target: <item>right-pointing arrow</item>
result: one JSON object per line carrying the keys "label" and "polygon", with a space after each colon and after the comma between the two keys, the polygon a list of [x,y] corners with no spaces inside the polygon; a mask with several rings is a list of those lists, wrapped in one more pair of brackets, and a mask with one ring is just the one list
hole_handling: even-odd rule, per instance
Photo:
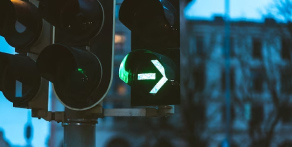
{"label": "right-pointing arrow", "polygon": [[138,80],[155,80],[156,78],[156,74],[154,73],[144,73],[142,74],[138,74]]}
{"label": "right-pointing arrow", "polygon": [[167,79],[165,74],[165,70],[161,63],[157,60],[151,60],[151,61],[154,65],[160,72],[162,75],[163,76],[160,80],[153,88],[150,92],[152,94],[156,94],[167,81],[169,79]]}

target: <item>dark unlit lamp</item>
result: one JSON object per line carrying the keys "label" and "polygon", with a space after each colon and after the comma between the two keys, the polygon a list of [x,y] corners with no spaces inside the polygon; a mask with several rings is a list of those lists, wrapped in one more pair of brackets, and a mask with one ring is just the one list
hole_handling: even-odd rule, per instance
{"label": "dark unlit lamp", "polygon": [[57,28],[59,32],[63,34],[67,34],[65,43],[67,43],[71,41],[76,42],[81,42],[89,40],[98,34],[102,28],[104,21],[104,10],[101,4],[98,0],[41,0],[39,6],[39,10],[41,13],[42,17]]}
{"label": "dark unlit lamp", "polygon": [[94,101],[96,92],[99,86],[102,74],[102,70],[101,65],[99,59],[95,55],[90,52],[85,50],[68,47],[64,45],[59,44],[55,44],[47,47],[41,52],[37,61],[37,66],[40,73],[44,78],[50,81],[54,84],[55,91],[59,98],[62,103],[69,108],[77,110],[87,109],[99,101],[95,99]]}
{"label": "dark unlit lamp", "polygon": [[134,33],[138,34],[142,37],[144,41],[149,42],[156,42],[165,41],[169,35],[171,35],[176,32],[179,26],[177,26],[175,21],[176,13],[175,9],[169,1],[163,0],[124,0],[121,6],[119,13],[119,17],[120,21]]}
{"label": "dark unlit lamp", "polygon": [[10,45],[16,48],[17,52],[27,52],[27,51],[39,37],[42,29],[42,23],[43,23],[41,18],[38,14],[37,7],[31,3],[26,1],[18,0],[1,0],[0,3],[0,35],[4,37],[9,44]]}
{"label": "dark unlit lamp", "polygon": [[0,53],[0,91],[2,91],[4,95],[9,101],[13,102],[15,106],[20,106],[20,107],[32,99],[33,99],[39,90],[41,82],[41,77],[39,73],[36,68],[36,64],[33,60],[28,57],[20,55],[13,55],[4,53]]}

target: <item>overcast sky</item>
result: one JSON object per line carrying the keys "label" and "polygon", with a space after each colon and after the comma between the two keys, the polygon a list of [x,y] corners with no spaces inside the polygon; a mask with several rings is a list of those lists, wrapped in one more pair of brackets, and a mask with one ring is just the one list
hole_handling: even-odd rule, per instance
{"label": "overcast sky", "polygon": [[[241,19],[245,18],[246,19],[251,19],[260,20],[264,17],[262,17],[266,12],[266,11],[269,6],[273,1],[274,0],[230,0],[230,17],[233,19]],[[219,14],[223,15],[224,13],[224,8],[225,0],[193,0],[187,7],[185,10],[186,17],[189,18],[211,18],[215,14]]]}

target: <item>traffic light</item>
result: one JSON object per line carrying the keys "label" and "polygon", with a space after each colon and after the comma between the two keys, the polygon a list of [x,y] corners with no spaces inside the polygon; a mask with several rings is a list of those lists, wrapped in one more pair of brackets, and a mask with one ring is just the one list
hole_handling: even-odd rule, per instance
{"label": "traffic light", "polygon": [[36,68],[35,61],[26,56],[18,55],[12,55],[4,53],[0,53],[0,91],[2,91],[5,97],[10,101],[14,103],[14,106],[19,106],[21,107],[27,104],[37,93],[41,84],[41,77],[39,73]]}
{"label": "traffic light", "polygon": [[[89,41],[97,35],[101,30],[103,26],[105,17],[105,11],[103,7],[107,6],[104,2],[96,0],[40,0],[39,7],[39,11],[44,19],[48,21],[51,24],[56,27],[56,33],[57,33],[56,37],[58,37],[56,41],[71,46],[84,46],[88,45]],[[113,6],[108,7],[108,9],[113,10]]]}
{"label": "traffic light", "polygon": [[61,0],[40,0],[39,7],[42,17],[50,23],[55,26],[56,31],[55,44],[48,46],[41,52],[37,61],[37,67],[40,72],[41,76],[53,83],[55,91],[60,101],[69,109],[78,111],[85,110],[92,108],[101,102],[106,94],[110,85],[112,77],[113,59],[113,28],[114,18],[113,14],[114,6],[114,0]]}
{"label": "traffic light", "polygon": [[35,61],[36,55],[30,53],[39,53],[41,48],[51,43],[52,41],[51,35],[52,29],[38,14],[37,7],[32,2],[20,0],[2,0],[0,3],[0,35],[4,37],[8,44],[15,48],[15,51],[20,54],[13,55],[4,53],[0,53],[0,90],[9,101],[13,102],[14,107],[30,108],[35,109],[46,109],[48,103],[46,99],[48,90],[48,82],[40,77],[41,76],[37,70]]}
{"label": "traffic light", "polygon": [[41,17],[38,15],[37,8],[36,6],[29,2],[20,0],[1,0],[0,5],[0,35],[4,37],[9,45],[15,47],[16,51],[20,53],[24,52],[24,53],[28,52],[30,48],[39,38],[42,31],[43,22]]}
{"label": "traffic light", "polygon": [[180,103],[180,35],[179,1],[175,0],[124,0],[120,7],[119,18],[124,25],[131,30],[131,51],[122,61],[119,72],[120,79],[131,86],[131,105],[136,106],[163,105],[171,105]]}

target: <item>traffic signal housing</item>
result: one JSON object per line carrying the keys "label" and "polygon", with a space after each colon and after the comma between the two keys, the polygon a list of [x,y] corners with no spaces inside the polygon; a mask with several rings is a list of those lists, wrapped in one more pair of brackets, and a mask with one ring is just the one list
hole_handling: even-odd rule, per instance
{"label": "traffic signal housing", "polygon": [[131,30],[131,51],[123,60],[121,64],[119,73],[120,79],[131,86],[131,105],[136,106],[165,105],[180,104],[180,44],[179,27],[180,29],[179,20],[179,2],[175,0],[149,0],[145,1],[139,0],[124,0],[120,7],[119,18],[124,25]]}
{"label": "traffic signal housing", "polygon": [[13,55],[4,53],[0,53],[0,91],[2,91],[5,97],[14,104],[15,107],[28,107],[28,102],[34,98],[37,94],[39,90],[41,83],[41,77],[38,71],[37,72],[35,61],[34,61],[30,58],[26,56],[20,55]]}
{"label": "traffic signal housing", "polygon": [[7,42],[10,46],[15,47],[15,51],[20,54],[13,55],[4,53],[0,53],[0,89],[8,100],[12,102],[14,107],[28,108],[42,110],[47,110],[48,104],[47,96],[48,94],[48,81],[43,79],[37,70],[35,61],[39,52],[41,52],[42,48],[52,43],[53,39],[52,35],[53,33],[53,28],[40,17],[36,4],[36,0],[27,1],[23,0],[2,0],[0,3],[0,35],[4,37]]}
{"label": "traffic signal housing", "polygon": [[56,35],[57,39],[55,40],[59,43],[62,43],[71,46],[81,46],[88,45],[91,39],[98,35],[104,25],[105,13],[104,7],[109,8],[107,9],[113,10],[113,6],[108,6],[104,1],[94,0],[89,0],[91,1],[85,0],[41,0],[39,4],[39,11],[42,17],[46,20],[51,24],[56,27]]}
{"label": "traffic signal housing", "polygon": [[29,50],[39,38],[41,34],[43,26],[43,22],[41,17],[38,15],[38,11],[36,6],[33,4],[27,1],[19,0],[1,0],[0,3],[0,35],[4,37],[9,45],[16,48],[16,52],[23,53],[29,52]]}
{"label": "traffic signal housing", "polygon": [[114,0],[95,0],[91,1],[85,0],[65,0],[61,1],[57,0],[41,0],[39,6],[42,17],[55,26],[56,30],[55,44],[46,47],[41,53],[37,61],[37,67],[43,77],[53,83],[57,95],[60,101],[69,109],[79,111],[87,110],[94,107],[102,101],[106,94],[111,84],[113,64],[113,48],[114,18],[113,14],[115,3],[114,5]]}
{"label": "traffic signal housing", "polygon": [[81,109],[89,107],[93,105],[92,100],[96,98],[95,92],[99,86],[102,74],[102,69],[101,64],[99,60],[95,55],[88,51],[83,50],[65,46],[60,44],[55,44],[49,46],[43,50],[39,57],[37,61],[37,65],[40,72],[42,76],[50,81],[54,84],[54,88],[56,93],[65,106],[75,109]]}

